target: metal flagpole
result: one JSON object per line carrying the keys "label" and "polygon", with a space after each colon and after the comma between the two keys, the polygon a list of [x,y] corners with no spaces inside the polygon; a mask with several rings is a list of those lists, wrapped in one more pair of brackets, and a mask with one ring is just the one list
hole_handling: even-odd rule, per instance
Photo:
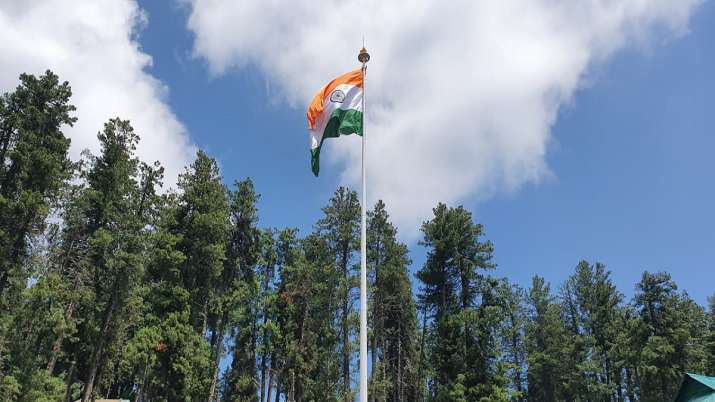
{"label": "metal flagpole", "polygon": [[360,281],[360,381],[359,398],[360,402],[367,402],[367,298],[366,245],[366,184],[365,151],[366,138],[365,131],[365,86],[366,64],[370,58],[369,54],[363,46],[357,58],[362,64],[363,91],[362,102],[362,153],[361,157],[362,173],[362,192],[361,215],[361,258]]}

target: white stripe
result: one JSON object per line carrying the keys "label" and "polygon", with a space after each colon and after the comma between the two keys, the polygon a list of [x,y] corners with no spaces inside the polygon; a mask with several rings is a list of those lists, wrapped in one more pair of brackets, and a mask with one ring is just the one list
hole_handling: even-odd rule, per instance
{"label": "white stripe", "polygon": [[[323,101],[324,109],[323,113],[317,119],[313,130],[309,130],[311,145],[310,143],[311,150],[318,148],[322,139],[324,131],[330,116],[335,109],[349,110],[350,109],[362,111],[362,101],[363,91],[361,87],[349,84],[341,84],[336,87],[334,91],[327,95]],[[338,90],[342,91],[345,95],[343,102],[334,102],[330,100],[330,95]]]}

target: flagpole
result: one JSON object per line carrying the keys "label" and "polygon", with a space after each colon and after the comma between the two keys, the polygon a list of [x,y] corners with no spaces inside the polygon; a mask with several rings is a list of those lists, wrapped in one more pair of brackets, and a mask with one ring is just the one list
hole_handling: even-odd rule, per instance
{"label": "flagpole", "polygon": [[358,60],[362,63],[362,79],[363,85],[362,108],[362,134],[361,138],[362,148],[361,152],[362,186],[361,221],[361,258],[360,281],[360,378],[359,398],[360,402],[367,402],[367,311],[367,290],[366,247],[366,179],[365,156],[366,145],[365,122],[365,86],[366,64],[370,58],[369,54],[363,46],[358,56]]}

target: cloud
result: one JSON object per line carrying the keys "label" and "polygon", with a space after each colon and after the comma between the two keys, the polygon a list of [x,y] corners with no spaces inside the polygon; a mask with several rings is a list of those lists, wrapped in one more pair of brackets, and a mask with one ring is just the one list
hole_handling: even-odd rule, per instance
{"label": "cloud", "polygon": [[194,148],[184,127],[170,109],[165,100],[169,89],[145,70],[151,66],[152,58],[140,49],[136,37],[147,22],[147,17],[133,0],[27,0],[23,1],[0,1],[0,92],[12,91],[18,84],[18,76],[24,72],[40,75],[49,68],[59,75],[60,79],[69,81],[73,91],[72,101],[77,108],[78,123],[66,131],[72,140],[71,155],[75,160],[85,147],[96,153],[100,148],[95,136],[109,118],[116,117],[130,119],[141,140],[137,152],[140,158],[148,162],[160,160],[166,169],[165,182],[173,185],[178,175],[193,157]]}
{"label": "cloud", "polygon": [[[367,87],[368,197],[384,199],[395,220],[410,237],[438,200],[451,204],[488,196],[496,191],[514,191],[526,183],[537,182],[550,173],[545,161],[551,130],[559,110],[584,83],[591,71],[625,46],[648,45],[686,33],[688,21],[701,0],[541,0],[447,1],[431,0],[381,1],[315,1],[311,0],[275,1],[187,0],[191,9],[188,26],[195,36],[194,54],[207,60],[211,74],[221,74],[250,65],[260,68],[273,87],[280,88],[288,104],[301,109],[320,86],[340,73],[357,67],[356,54],[364,36],[373,60],[369,64]],[[331,141],[323,157],[344,168],[341,179],[352,184],[359,183],[360,148],[355,138]]]}

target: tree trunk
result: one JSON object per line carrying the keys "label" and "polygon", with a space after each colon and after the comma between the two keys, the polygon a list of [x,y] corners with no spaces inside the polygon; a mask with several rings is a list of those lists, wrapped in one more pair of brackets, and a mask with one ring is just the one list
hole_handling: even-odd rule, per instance
{"label": "tree trunk", "polygon": [[2,272],[0,272],[0,297],[1,299],[5,288],[7,285],[8,271],[10,267],[8,266],[7,266],[3,268]]}
{"label": "tree trunk", "polygon": [[[514,356],[514,363],[513,361],[515,367],[514,382],[516,390],[519,394],[518,401],[524,401],[524,395],[522,383],[521,368],[522,370],[522,363],[519,358],[518,332],[513,331],[511,337],[512,349]],[[516,326],[516,318],[512,312],[511,317],[512,326]]]}
{"label": "tree trunk", "polygon": [[[401,331],[398,331],[398,342],[397,365],[397,370],[396,383],[398,396],[397,397],[397,401],[400,402],[402,401],[402,356],[401,358],[402,352],[401,343],[402,339],[401,335]],[[400,325],[401,328],[401,324]]]}
{"label": "tree trunk", "polygon": [[343,359],[342,363],[343,385],[343,391],[346,396],[350,390],[350,354],[349,331],[349,305],[350,291],[348,269],[348,259],[349,253],[347,244],[343,249],[341,263],[341,268],[343,273],[344,285],[345,286],[344,293],[341,323],[342,347],[343,347],[342,354]]}
{"label": "tree trunk", "polygon": [[104,315],[103,323],[101,329],[90,363],[90,367],[89,374],[83,394],[82,398],[82,402],[89,402],[92,394],[94,383],[96,379],[100,363],[103,358],[104,347],[108,336],[108,330],[118,303],[118,291],[115,283],[115,289],[113,290],[110,302]]}
{"label": "tree trunk", "polygon": [[[260,371],[261,369],[260,392],[260,402],[264,402],[265,392],[266,381],[266,377],[268,372],[266,360],[265,346],[264,348],[264,352],[261,356]],[[265,334],[264,332],[264,346],[266,345]]]}
{"label": "tree trunk", "polygon": [[[279,383],[276,388],[275,402],[280,402],[281,388]],[[268,402],[270,402],[269,400]]]}
{"label": "tree trunk", "polygon": [[[268,384],[267,397],[265,398],[265,402],[271,402],[272,393],[274,384],[274,380],[276,373],[269,367],[268,371],[269,375],[269,380]],[[260,402],[264,402],[263,400]]]}
{"label": "tree trunk", "polygon": [[[383,363],[380,367],[381,373],[382,371],[381,378],[384,380],[387,376],[387,364],[386,359],[383,359]],[[378,349],[387,350],[389,350],[389,346],[385,343],[387,342],[384,338],[384,336],[381,340],[382,342],[379,346],[378,344]],[[381,392],[382,397],[383,395],[383,400],[386,400],[386,396],[388,396],[383,392]]]}
{"label": "tree trunk", "polygon": [[427,321],[426,314],[426,308],[427,310],[426,303],[423,307],[422,316],[423,314],[422,330],[420,344],[420,353],[418,369],[418,379],[419,383],[418,388],[418,394],[419,400],[424,400],[424,395],[422,394],[424,389],[424,371],[423,371],[425,356],[426,358],[425,348],[425,344],[426,322]]}
{"label": "tree trunk", "polygon": [[[378,365],[378,341],[381,334],[381,317],[382,317],[380,309],[381,306],[379,298],[380,292],[377,291],[377,284],[380,283],[379,278],[380,256],[379,258],[380,246],[379,238],[375,245],[377,252],[377,256],[375,262],[375,275],[372,292],[373,294],[373,335],[371,343],[371,382],[374,383],[376,376],[376,369]],[[373,402],[377,401],[375,393],[373,391],[371,398]]]}
{"label": "tree trunk", "polygon": [[71,389],[75,372],[76,361],[72,361],[66,378],[65,385],[66,388],[64,400],[66,402],[72,402],[72,394]]}
{"label": "tree trunk", "polygon": [[295,374],[293,370],[291,370],[291,383],[289,391],[287,397],[288,402],[295,402]]}
{"label": "tree trunk", "polygon": [[[263,346],[263,353],[261,356],[261,364],[260,362],[261,377],[260,402],[265,402],[265,395],[270,400],[270,393],[266,394],[266,377],[270,375],[270,369],[267,362],[268,344],[268,337],[266,329],[267,315],[267,296],[270,279],[270,268],[267,266],[264,271],[261,290],[261,303],[260,310],[262,313],[262,322],[263,336],[262,340]],[[270,379],[268,385],[270,389]]]}
{"label": "tree trunk", "polygon": [[208,320],[208,298],[207,296],[203,303],[202,312],[202,318],[201,331],[199,334],[202,338],[205,336],[207,328]]}
{"label": "tree trunk", "polygon": [[635,396],[632,378],[631,377],[631,370],[627,367],[625,368],[626,384],[626,393],[629,401],[636,401]]}
{"label": "tree trunk", "polygon": [[257,307],[255,304],[252,309],[251,320],[252,321],[251,328],[250,350],[251,372],[251,376],[253,381],[257,382],[256,378],[257,376],[256,357],[257,341],[258,329],[257,325],[258,321],[257,312]]}
{"label": "tree trunk", "polygon": [[144,386],[146,382],[148,371],[148,364],[145,364],[141,383],[138,386],[137,392],[134,399],[134,402],[141,402],[143,393]]}
{"label": "tree trunk", "polygon": [[[377,326],[374,324],[373,336],[371,340],[371,372],[370,376],[371,382],[374,386],[376,376],[377,360]],[[376,396],[374,391],[370,396],[371,402],[376,402]],[[373,322],[377,321],[373,317]]]}
{"label": "tree trunk", "polygon": [[208,402],[212,402],[214,399],[217,382],[219,373],[220,366],[220,361],[223,349],[223,342],[225,327],[225,323],[227,319],[227,314],[225,311],[223,315],[220,319],[219,327],[218,329],[218,333],[214,341],[213,350],[213,354],[214,356],[212,381],[210,387],[207,400]]}
{"label": "tree trunk", "polygon": [[[47,370],[49,374],[53,373],[57,358],[61,349],[61,347],[65,334],[65,330],[66,329],[62,328],[55,341],[52,347],[51,356],[47,366]],[[73,314],[74,308],[74,301],[70,301],[70,302],[65,311],[65,324],[71,319]]]}

